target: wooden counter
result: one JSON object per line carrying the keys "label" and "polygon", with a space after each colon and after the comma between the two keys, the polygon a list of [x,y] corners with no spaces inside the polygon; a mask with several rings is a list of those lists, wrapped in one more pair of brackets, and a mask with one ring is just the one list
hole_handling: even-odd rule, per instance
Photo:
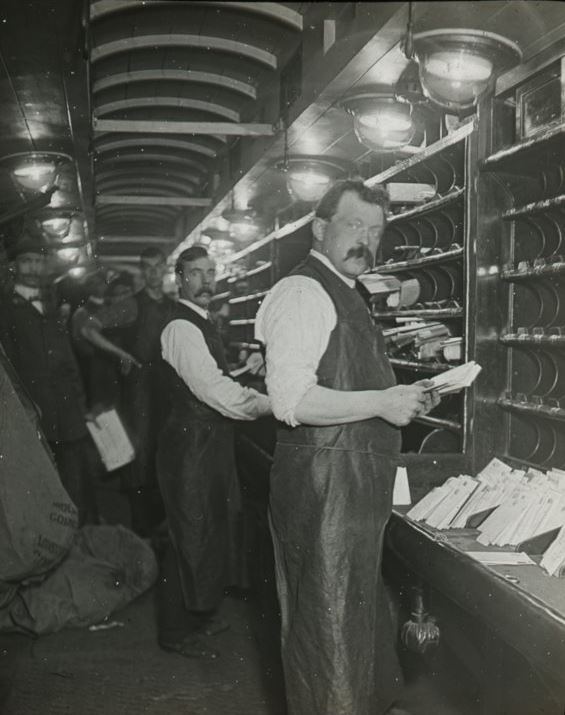
{"label": "wooden counter", "polygon": [[485,566],[464,552],[490,550],[475,541],[476,532],[472,530],[439,531],[415,522],[397,512],[390,519],[387,535],[387,548],[413,574],[420,578],[432,592],[431,610],[438,619],[443,640],[453,648],[475,677],[482,692],[479,712],[491,715],[543,714],[562,715],[565,711],[565,580],[548,576],[539,566]]}

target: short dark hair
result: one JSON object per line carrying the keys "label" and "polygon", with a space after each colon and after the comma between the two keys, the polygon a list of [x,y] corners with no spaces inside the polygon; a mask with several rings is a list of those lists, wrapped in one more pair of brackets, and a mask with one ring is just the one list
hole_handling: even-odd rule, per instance
{"label": "short dark hair", "polygon": [[134,279],[131,273],[127,271],[123,271],[110,281],[107,288],[108,295],[113,296],[117,287],[121,286],[129,288],[133,290],[135,285]]}
{"label": "short dark hair", "polygon": [[178,275],[183,275],[184,271],[184,265],[185,263],[194,261],[201,258],[207,258],[209,255],[205,246],[198,244],[194,244],[183,251],[178,257],[175,264],[175,273]]}
{"label": "short dark hair", "polygon": [[164,261],[166,258],[165,253],[159,248],[151,246],[145,249],[139,254],[140,261],[144,259],[153,259],[158,258]]}
{"label": "short dark hair", "polygon": [[388,192],[384,186],[378,184],[371,187],[365,185],[362,179],[347,179],[336,182],[326,193],[319,202],[315,210],[315,216],[329,222],[336,212],[338,204],[343,194],[349,191],[354,193],[364,202],[380,206],[386,215],[390,204]]}

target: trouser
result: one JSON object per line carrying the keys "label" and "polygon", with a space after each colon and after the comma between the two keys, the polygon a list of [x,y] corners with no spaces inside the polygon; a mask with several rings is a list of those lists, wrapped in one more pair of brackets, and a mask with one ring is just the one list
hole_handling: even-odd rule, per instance
{"label": "trouser", "polygon": [[91,438],[86,436],[77,440],[54,442],[48,442],[63,485],[78,511],[79,526],[89,523],[96,524],[99,520],[95,488],[95,475],[97,456]]}
{"label": "trouser", "polygon": [[196,611],[187,609],[184,599],[180,580],[178,560],[173,546],[169,541],[164,550],[161,560],[159,577],[156,589],[156,610],[158,637],[159,642],[177,642],[198,631],[213,615],[215,611]]}

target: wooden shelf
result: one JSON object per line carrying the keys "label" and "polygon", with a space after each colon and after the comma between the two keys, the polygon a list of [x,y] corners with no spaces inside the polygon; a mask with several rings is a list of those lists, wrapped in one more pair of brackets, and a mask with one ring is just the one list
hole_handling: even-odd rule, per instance
{"label": "wooden shelf", "polygon": [[434,417],[426,415],[414,418],[416,422],[430,426],[436,429],[446,429],[461,434],[462,432],[462,425],[456,421]]}
{"label": "wooden shelf", "polygon": [[526,140],[519,142],[508,148],[496,152],[482,162],[481,169],[485,171],[504,172],[514,172],[518,174],[529,174],[525,167],[528,162],[537,168],[543,167],[549,157],[563,158],[562,144],[565,137],[565,125],[561,124]]}
{"label": "wooden shelf", "polygon": [[473,132],[478,124],[475,117],[472,120],[452,133],[405,160],[398,163],[381,173],[366,180],[365,184],[369,186],[384,183],[415,166],[422,163],[447,149],[456,145]]}
{"label": "wooden shelf", "polygon": [[254,318],[252,319],[234,319],[229,321],[228,324],[231,326],[255,325],[255,320]]}
{"label": "wooden shelf", "polygon": [[547,278],[553,276],[559,276],[565,273],[565,262],[557,261],[554,263],[546,263],[542,265],[524,270],[519,270],[515,269],[502,271],[500,279],[514,282],[517,281],[530,280],[534,278]]}
{"label": "wooden shelf", "polygon": [[454,366],[443,363],[433,362],[427,362],[417,361],[399,358],[389,357],[389,360],[392,366],[397,368],[415,371],[430,372],[437,374],[444,372]]}
{"label": "wooden shelf", "polygon": [[523,217],[525,217],[539,213],[543,213],[554,207],[559,208],[565,205],[565,194],[562,194],[555,197],[535,202],[516,208],[510,209],[502,214],[502,218],[506,220],[514,220]]}
{"label": "wooden shelf", "polygon": [[401,261],[397,261],[380,266],[372,272],[380,274],[388,274],[422,267],[423,268],[430,266],[451,262],[462,259],[464,252],[464,248],[460,248],[446,251],[440,254],[438,253],[420,258]]}
{"label": "wooden shelf", "polygon": [[247,302],[261,298],[265,296],[269,292],[266,290],[244,296],[232,298],[227,302],[231,305],[233,305]]}
{"label": "wooden shelf", "polygon": [[545,405],[539,405],[534,403],[524,402],[508,398],[499,398],[498,403],[502,408],[509,411],[534,417],[547,419],[561,422],[565,421],[565,409],[556,407],[552,407]]}
{"label": "wooden shelf", "polygon": [[513,334],[501,336],[499,339],[502,344],[508,347],[523,347],[534,348],[538,347],[549,348],[562,348],[565,344],[565,335],[541,335],[537,336],[531,335],[525,335],[521,337]]}
{"label": "wooden shelf", "polygon": [[272,266],[272,261],[267,261],[265,263],[253,268],[242,274],[237,276],[233,276],[228,279],[228,283],[234,283],[238,281],[243,279],[248,278],[271,268]]}
{"label": "wooden shelf", "polygon": [[380,320],[386,320],[407,317],[412,317],[446,319],[459,319],[464,317],[464,311],[460,308],[446,308],[444,309],[415,309],[391,311],[376,311],[372,313],[373,317]]}
{"label": "wooden shelf", "polygon": [[465,188],[457,188],[440,198],[431,200],[426,203],[408,211],[390,217],[387,222],[387,225],[392,225],[399,222],[410,219],[435,211],[453,203],[465,194]]}

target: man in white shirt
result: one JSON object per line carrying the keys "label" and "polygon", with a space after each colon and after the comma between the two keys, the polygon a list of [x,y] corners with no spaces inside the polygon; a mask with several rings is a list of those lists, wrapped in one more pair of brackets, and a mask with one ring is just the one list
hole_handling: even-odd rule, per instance
{"label": "man in white shirt", "polygon": [[335,185],[319,203],[313,222],[314,248],[304,262],[273,288],[261,306],[256,319],[256,336],[266,347],[267,386],[275,415],[280,421],[271,479],[270,512],[282,622],[282,651],[289,715],[380,715],[395,712],[402,678],[394,649],[394,637],[381,577],[381,560],[384,529],[391,512],[393,483],[400,445],[400,427],[433,408],[440,399],[426,389],[427,381],[412,385],[396,385],[393,371],[385,354],[383,338],[355,286],[355,278],[373,266],[385,225],[388,197],[382,187],[368,188],[360,181],[349,180]]}
{"label": "man in white shirt", "polygon": [[236,531],[240,499],[235,463],[232,420],[252,420],[271,413],[269,399],[255,390],[243,387],[229,376],[221,339],[206,310],[215,291],[216,266],[203,246],[196,245],[185,250],[177,259],[176,272],[180,298],[160,337],[172,409],[160,435],[157,460],[159,481],[166,511],[171,542],[164,556],[157,594],[159,640],[161,647],[188,657],[214,658],[219,654],[201,637],[219,632],[225,626],[213,617],[223,597],[224,589],[237,581],[234,566],[241,554],[237,554]]}

